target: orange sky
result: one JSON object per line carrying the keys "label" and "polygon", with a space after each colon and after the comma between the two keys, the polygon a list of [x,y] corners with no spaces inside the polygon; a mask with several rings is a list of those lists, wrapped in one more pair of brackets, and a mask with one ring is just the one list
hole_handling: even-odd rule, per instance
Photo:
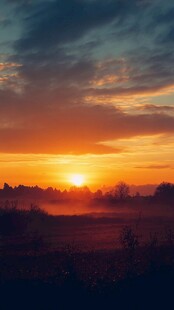
{"label": "orange sky", "polygon": [[[68,188],[73,184],[71,184],[70,175],[78,173],[84,175],[86,185],[87,185],[93,190],[104,185],[115,185],[119,180],[123,180],[130,184],[157,184],[165,180],[173,182],[173,170],[172,166],[173,162],[172,153],[172,145],[163,151],[161,147],[160,161],[158,160],[159,154],[156,149],[148,145],[150,137],[141,140],[142,144],[138,146],[135,150],[133,145],[127,151],[117,154],[112,154],[94,155],[90,154],[86,155],[68,155],[16,154],[1,154],[0,158],[1,164],[1,187],[4,181],[14,186],[20,184],[30,185],[37,184],[43,187],[51,186],[56,187],[61,189]],[[133,141],[128,141],[132,144],[133,144]]]}

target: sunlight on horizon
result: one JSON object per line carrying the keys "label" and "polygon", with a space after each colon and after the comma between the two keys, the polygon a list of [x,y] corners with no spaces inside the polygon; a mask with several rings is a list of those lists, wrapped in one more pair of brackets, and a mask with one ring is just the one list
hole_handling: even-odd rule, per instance
{"label": "sunlight on horizon", "polygon": [[70,183],[76,186],[81,187],[83,185],[84,185],[85,178],[84,175],[80,174],[74,174],[70,176]]}

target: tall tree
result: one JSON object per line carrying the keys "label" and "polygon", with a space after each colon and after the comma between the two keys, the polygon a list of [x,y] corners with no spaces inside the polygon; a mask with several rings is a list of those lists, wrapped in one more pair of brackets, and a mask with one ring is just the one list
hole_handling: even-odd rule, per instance
{"label": "tall tree", "polygon": [[129,196],[130,189],[129,188],[129,187],[125,182],[121,181],[117,183],[114,189],[114,196],[118,199],[122,201],[126,200]]}

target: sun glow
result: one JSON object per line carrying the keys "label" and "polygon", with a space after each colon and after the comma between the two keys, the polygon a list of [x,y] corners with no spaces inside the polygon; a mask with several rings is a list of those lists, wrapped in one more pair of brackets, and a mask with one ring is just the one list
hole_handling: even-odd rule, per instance
{"label": "sun glow", "polygon": [[80,174],[75,174],[71,176],[70,181],[73,185],[78,186],[82,186],[84,183],[84,176]]}

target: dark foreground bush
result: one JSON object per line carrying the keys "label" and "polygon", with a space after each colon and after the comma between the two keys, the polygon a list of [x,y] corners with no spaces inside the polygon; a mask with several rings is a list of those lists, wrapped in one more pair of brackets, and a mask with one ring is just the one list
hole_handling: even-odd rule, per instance
{"label": "dark foreground bush", "polygon": [[21,251],[25,253],[31,251],[37,252],[44,248],[46,244],[45,239],[43,232],[47,223],[48,223],[51,217],[41,209],[35,205],[31,205],[30,210],[24,210],[17,208],[17,204],[6,202],[5,205],[0,208],[0,254],[5,253],[13,252],[15,255],[20,253]]}
{"label": "dark foreground bush", "polygon": [[25,211],[22,211],[15,208],[1,208],[0,211],[0,234],[5,236],[6,235],[22,234],[26,231],[28,226],[29,220]]}
{"label": "dark foreground bush", "polygon": [[29,210],[24,210],[17,208],[17,204],[12,203],[14,202],[9,203],[8,200],[0,209],[0,235],[5,236],[15,235],[19,235],[27,233],[30,229],[30,227],[33,227],[33,222],[37,222],[37,224],[41,223],[42,221],[48,217],[47,213],[38,207],[32,204]]}

